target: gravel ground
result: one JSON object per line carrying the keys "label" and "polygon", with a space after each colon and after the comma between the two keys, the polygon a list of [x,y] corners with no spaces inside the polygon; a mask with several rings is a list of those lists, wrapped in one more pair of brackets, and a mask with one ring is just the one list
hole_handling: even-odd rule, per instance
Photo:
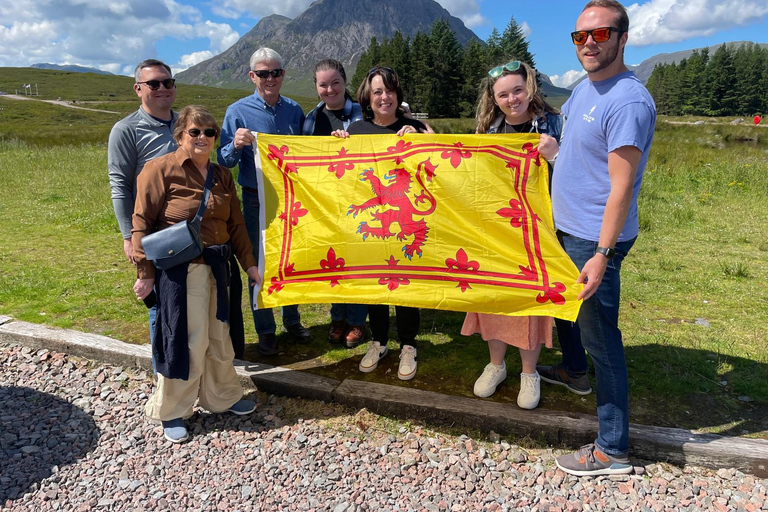
{"label": "gravel ground", "polygon": [[162,438],[160,427],[144,418],[143,406],[152,387],[151,375],[144,371],[98,364],[59,353],[0,343],[0,508],[22,511],[75,510],[208,510],[231,511],[313,510],[348,512],[367,510],[428,511],[600,511],[605,510],[668,511],[768,511],[768,481],[730,469],[710,470],[651,463],[632,476],[576,478],[555,469],[553,458],[561,451],[524,449],[491,434],[489,439],[478,440],[433,431],[413,423],[399,423],[362,411],[352,411],[319,402],[284,399],[254,393],[260,404],[255,414],[243,417],[198,412],[189,422],[192,440],[182,445],[171,445]]}

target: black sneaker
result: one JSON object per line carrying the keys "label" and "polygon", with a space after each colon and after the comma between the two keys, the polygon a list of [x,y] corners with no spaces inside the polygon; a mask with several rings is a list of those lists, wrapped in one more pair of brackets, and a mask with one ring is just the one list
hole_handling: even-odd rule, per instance
{"label": "black sneaker", "polygon": [[575,377],[568,374],[566,370],[562,364],[557,364],[552,366],[541,366],[537,365],[536,369],[540,376],[541,380],[549,383],[564,386],[572,392],[579,395],[589,395],[592,391],[588,377],[586,373]]}
{"label": "black sneaker", "polygon": [[278,345],[275,333],[269,333],[267,334],[259,335],[258,350],[259,353],[264,356],[273,356],[279,353]]}
{"label": "black sneaker", "polygon": [[292,338],[296,343],[303,344],[307,344],[312,341],[312,337],[309,331],[303,326],[299,323],[287,326],[285,326],[285,330],[290,334]]}
{"label": "black sneaker", "polygon": [[591,476],[608,475],[627,474],[632,473],[634,469],[627,456],[612,456],[604,453],[594,444],[589,444],[582,447],[576,452],[556,458],[556,465],[562,470],[567,473],[578,476]]}

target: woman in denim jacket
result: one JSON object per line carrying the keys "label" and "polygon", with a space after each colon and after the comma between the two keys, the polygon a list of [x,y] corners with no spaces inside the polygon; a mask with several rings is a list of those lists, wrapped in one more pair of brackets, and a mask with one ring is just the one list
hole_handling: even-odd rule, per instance
{"label": "woman in denim jacket", "polygon": [[[500,134],[525,133],[541,133],[538,151],[552,166],[559,150],[559,141],[563,124],[561,115],[545,101],[537,85],[536,72],[524,62],[514,60],[504,65],[493,68],[483,80],[477,108],[477,133]],[[463,335],[481,334],[482,338],[488,343],[491,361],[475,384],[473,393],[480,397],[487,397],[493,394],[498,386],[506,377],[505,356],[508,344],[519,348],[522,361],[521,385],[517,400],[518,407],[532,409],[538,406],[540,395],[540,379],[535,367],[542,344],[552,347],[552,319],[548,317],[513,317],[500,315],[468,313],[461,331]]]}
{"label": "woman in denim jacket", "polygon": [[[351,96],[346,89],[346,74],[343,66],[339,61],[332,59],[324,59],[316,64],[313,75],[318,95],[322,101],[306,115],[302,130],[302,135],[315,135],[326,136],[345,131],[352,122],[363,119],[360,105],[352,101]],[[353,348],[365,340],[367,332],[365,324],[367,315],[367,306],[363,304],[348,304],[334,303],[331,307],[331,322],[328,339],[330,343],[344,343],[347,348]]]}

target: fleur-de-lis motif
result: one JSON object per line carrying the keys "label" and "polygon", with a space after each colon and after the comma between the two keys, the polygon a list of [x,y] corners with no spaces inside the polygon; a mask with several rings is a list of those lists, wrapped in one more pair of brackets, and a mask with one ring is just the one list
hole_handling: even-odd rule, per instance
{"label": "fleur-de-lis motif", "polygon": [[288,146],[284,145],[279,148],[274,145],[268,145],[268,154],[267,156],[269,160],[277,160],[278,164],[278,168],[284,168],[285,172],[292,173],[298,173],[296,164],[285,164],[285,158],[289,150]]}
{"label": "fleur-de-lis motif", "polygon": [[522,226],[523,224],[524,213],[521,202],[515,199],[511,199],[509,202],[510,208],[505,208],[499,209],[496,213],[503,217],[509,218],[511,226],[518,228]]}
{"label": "fleur-de-lis motif", "polygon": [[403,277],[391,276],[389,277],[383,277],[378,279],[378,284],[383,285],[387,285],[387,288],[391,291],[396,289],[401,285],[399,284],[407,285],[410,283],[409,279]]}
{"label": "fleur-de-lis motif", "polygon": [[[456,258],[447,258],[445,261],[447,268],[452,269],[476,271],[479,269],[479,263],[473,260],[469,261],[466,253],[462,247],[456,252]],[[465,280],[460,280],[457,285],[464,293],[467,289],[471,289],[469,282]]]}
{"label": "fleur-de-lis motif", "polygon": [[460,248],[456,254],[456,258],[447,258],[445,261],[447,268],[455,268],[461,270],[472,270],[477,271],[479,268],[479,262],[472,260],[473,261],[468,260],[468,256],[463,248]]}
{"label": "fleur-de-lis motif", "polygon": [[[290,221],[292,226],[297,226],[299,218],[304,216],[308,214],[308,210],[302,207],[300,201],[295,201],[292,205]],[[277,217],[281,220],[286,221],[286,215],[284,211]]]}
{"label": "fleur-de-lis motif", "polygon": [[344,267],[345,263],[345,258],[336,258],[336,254],[334,249],[331,246],[327,252],[326,259],[320,260],[320,267],[324,269],[340,269]]}
{"label": "fleur-de-lis motif", "polygon": [[559,282],[555,282],[545,293],[539,294],[536,298],[537,302],[541,304],[545,303],[549,301],[556,305],[564,305],[566,301],[562,294],[566,289],[565,285]]}
{"label": "fleur-de-lis motif", "polygon": [[454,168],[458,168],[461,163],[462,159],[471,157],[471,152],[466,150],[462,150],[463,146],[459,141],[458,143],[454,144],[455,149],[443,151],[441,155],[442,159],[450,159],[450,163]]}
{"label": "fleur-de-lis motif", "polygon": [[395,146],[391,146],[387,148],[387,152],[402,152],[406,150],[411,147],[412,143],[413,142],[407,142],[401,139],[399,139]]}

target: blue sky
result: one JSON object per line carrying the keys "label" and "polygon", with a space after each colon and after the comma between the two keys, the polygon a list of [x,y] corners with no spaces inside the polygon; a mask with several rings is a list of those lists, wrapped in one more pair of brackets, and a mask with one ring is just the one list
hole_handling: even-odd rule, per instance
{"label": "blue sky", "polygon": [[[292,18],[308,7],[312,0],[221,0],[196,2],[188,0],[0,0],[0,66],[26,66],[40,62],[83,65],[129,75],[136,63],[148,57],[160,58],[179,71],[224,51],[255,25],[260,18],[275,12]],[[641,0],[636,3],[624,2],[630,13],[631,31],[625,60],[629,64],[637,64],[656,54],[743,40],[768,43],[768,0]],[[555,84],[566,85],[578,77],[580,70],[569,36],[583,3],[577,0],[534,1],[504,0],[438,0],[452,14],[460,18],[484,40],[495,25],[501,32],[513,15],[526,32],[539,69],[552,77]]]}

